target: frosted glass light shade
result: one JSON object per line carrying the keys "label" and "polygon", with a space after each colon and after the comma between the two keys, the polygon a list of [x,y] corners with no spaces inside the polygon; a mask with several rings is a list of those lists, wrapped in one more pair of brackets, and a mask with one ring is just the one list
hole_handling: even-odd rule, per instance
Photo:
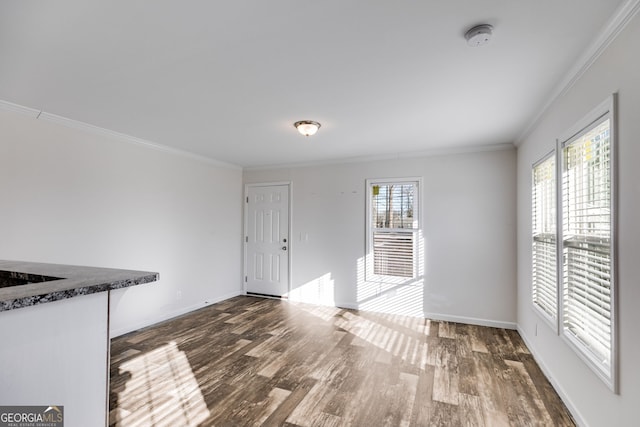
{"label": "frosted glass light shade", "polygon": [[301,134],[305,136],[311,136],[315,134],[321,126],[320,123],[313,121],[306,120],[304,121],[299,121],[294,123],[294,125]]}

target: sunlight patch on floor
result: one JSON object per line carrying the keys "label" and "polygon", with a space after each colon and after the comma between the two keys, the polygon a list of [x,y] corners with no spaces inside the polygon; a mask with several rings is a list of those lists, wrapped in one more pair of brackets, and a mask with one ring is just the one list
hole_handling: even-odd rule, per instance
{"label": "sunlight patch on floor", "polygon": [[421,318],[390,314],[364,313],[332,307],[326,307],[303,304],[297,304],[296,306],[308,313],[347,331],[355,336],[351,344],[364,347],[368,344],[373,345],[383,351],[379,356],[379,361],[389,363],[391,357],[398,357],[403,361],[424,370],[427,362],[427,344],[424,340],[425,336],[429,335],[432,320]]}
{"label": "sunlight patch on floor", "polygon": [[[123,390],[118,393],[118,397],[120,412],[111,414],[110,423],[120,426],[197,426],[209,417],[210,413],[205,403],[204,399],[185,353],[179,349],[176,343],[172,342],[122,363],[119,367],[121,374],[131,375]],[[144,396],[144,404],[133,408],[128,408],[126,403],[140,401],[140,395]]]}

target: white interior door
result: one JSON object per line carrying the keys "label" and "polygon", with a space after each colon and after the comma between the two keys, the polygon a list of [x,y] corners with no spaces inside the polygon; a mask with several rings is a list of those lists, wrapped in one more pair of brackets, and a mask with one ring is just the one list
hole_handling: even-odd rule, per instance
{"label": "white interior door", "polygon": [[274,296],[287,296],[289,287],[289,184],[284,185],[254,186],[247,186],[246,211],[245,244],[246,257],[245,268],[246,292],[251,293]]}

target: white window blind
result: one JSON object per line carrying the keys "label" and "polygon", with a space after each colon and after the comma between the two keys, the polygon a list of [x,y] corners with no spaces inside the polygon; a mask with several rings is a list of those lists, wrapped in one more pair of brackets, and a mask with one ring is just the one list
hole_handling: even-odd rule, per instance
{"label": "white window blind", "polygon": [[414,269],[413,257],[414,247],[414,232],[401,232],[373,231],[373,238],[374,266],[374,274],[402,277],[413,277]]}
{"label": "white window blind", "polygon": [[563,328],[566,335],[600,371],[609,382],[613,383],[612,359],[613,355],[612,252],[612,162],[611,120],[609,116],[605,116],[564,144],[563,151],[562,203],[563,297]]}
{"label": "white window blind", "polygon": [[370,181],[368,187],[370,223],[368,224],[369,234],[370,258],[373,264],[367,269],[371,279],[384,280],[384,278],[413,278],[416,274],[416,246],[418,225],[417,214],[418,182],[414,181],[382,182],[378,181]]}
{"label": "white window blind", "polygon": [[532,300],[538,309],[553,322],[557,322],[557,252],[556,248],[557,240],[556,180],[555,176],[556,165],[554,153],[533,166],[532,177]]}

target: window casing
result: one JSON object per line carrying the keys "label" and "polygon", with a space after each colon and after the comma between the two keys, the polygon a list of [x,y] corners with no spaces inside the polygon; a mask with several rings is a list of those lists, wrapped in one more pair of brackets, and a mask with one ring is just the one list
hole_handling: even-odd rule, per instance
{"label": "window casing", "polygon": [[[537,312],[548,320],[555,320],[551,322],[578,356],[617,394],[618,387],[616,305],[616,256],[615,125],[615,94],[588,114],[562,138],[558,139],[556,151],[533,166],[532,183],[532,300]],[[557,290],[553,299],[554,268]]]}
{"label": "window casing", "polygon": [[411,178],[407,179],[377,180],[367,180],[367,280],[374,281],[400,283],[417,277],[417,247],[419,224],[419,179]]}
{"label": "window casing", "polygon": [[556,160],[554,151],[533,166],[532,177],[532,300],[537,310],[557,329],[558,276],[557,271],[557,223]]}
{"label": "window casing", "polygon": [[577,133],[561,143],[562,151],[562,333],[578,353],[612,389],[616,390],[615,308],[614,267],[614,208],[613,152],[614,146],[613,107],[611,102],[611,107]]}

